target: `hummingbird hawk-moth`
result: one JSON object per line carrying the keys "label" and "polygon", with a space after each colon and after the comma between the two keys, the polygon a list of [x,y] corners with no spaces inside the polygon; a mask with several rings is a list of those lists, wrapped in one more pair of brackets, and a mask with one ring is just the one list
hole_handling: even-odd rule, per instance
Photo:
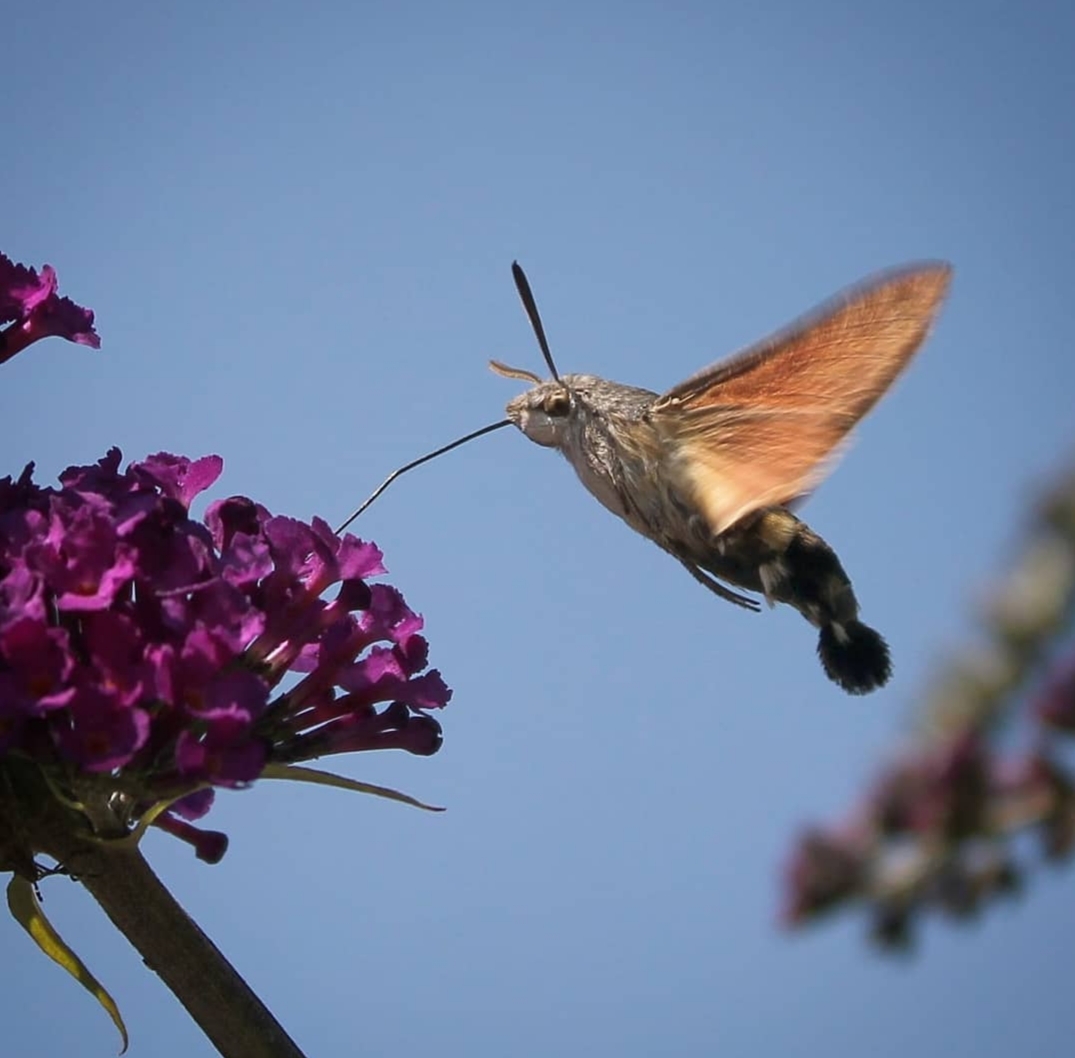
{"label": "hummingbird hawk-moth", "polygon": [[697,581],[720,597],[754,612],[761,605],[726,584],[761,594],[769,604],[789,603],[819,630],[818,653],[827,676],[850,694],[863,694],[882,686],[892,674],[888,647],[881,635],[858,619],[859,606],[850,581],[833,549],[789,509],[824,478],[841,443],[896,379],[927,336],[950,284],[951,266],[940,262],[926,262],[882,272],[848,289],[770,337],[703,370],[662,394],[585,374],[558,374],[526,275],[516,262],[512,274],[552,378],[490,361],[495,373],[530,383],[531,389],[507,403],[506,417],[396,469],[335,532],[340,533],[401,474],[483,434],[512,424],[538,445],[559,449],[596,500],[677,559]]}
{"label": "hummingbird hawk-moth", "polygon": [[507,403],[507,419],[535,444],[558,449],[572,465],[581,481],[600,503],[677,559],[697,581],[722,598],[753,611],[759,602],[724,585],[762,594],[769,604],[788,603],[819,629],[818,654],[827,676],[850,694],[864,694],[883,685],[892,673],[888,647],[879,633],[859,620],[859,606],[850,581],[833,549],[788,508],[818,485],[841,442],[891,385],[926,338],[949,286],[951,267],[942,263],[914,264],[879,274],[843,292],[776,334],[696,374],[662,394],[584,374],[557,374],[527,277],[517,263],[512,266],[515,281],[553,379],[492,362],[496,373],[529,382],[531,389]]}

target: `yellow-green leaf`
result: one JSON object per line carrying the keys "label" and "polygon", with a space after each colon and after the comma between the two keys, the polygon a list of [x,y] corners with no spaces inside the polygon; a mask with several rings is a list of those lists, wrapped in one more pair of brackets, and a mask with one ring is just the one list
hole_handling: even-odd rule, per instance
{"label": "yellow-green leaf", "polygon": [[115,1002],[58,934],[43,913],[32,883],[27,879],[17,875],[12,878],[7,888],[7,902],[12,915],[29,934],[42,951],[62,967],[93,995],[110,1016],[120,1033],[123,1044],[120,1055],[126,1051],[128,1044],[128,1034]]}
{"label": "yellow-green leaf", "polygon": [[261,774],[261,778],[283,779],[335,787],[376,796],[400,802],[429,811],[440,812],[445,808],[427,805],[410,796],[389,788],[362,782],[319,770],[293,765],[268,764]]}

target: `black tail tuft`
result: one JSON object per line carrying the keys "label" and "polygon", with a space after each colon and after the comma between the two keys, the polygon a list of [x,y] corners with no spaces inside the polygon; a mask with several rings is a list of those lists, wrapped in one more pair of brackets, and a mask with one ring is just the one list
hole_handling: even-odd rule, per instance
{"label": "black tail tuft", "polygon": [[823,625],[819,635],[818,654],[827,676],[849,694],[865,694],[885,684],[891,675],[891,662],[887,645],[879,633],[856,619],[842,624]]}

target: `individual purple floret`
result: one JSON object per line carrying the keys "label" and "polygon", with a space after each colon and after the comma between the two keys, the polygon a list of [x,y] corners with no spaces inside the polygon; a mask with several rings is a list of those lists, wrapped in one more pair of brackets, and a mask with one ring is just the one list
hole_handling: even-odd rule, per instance
{"label": "individual purple floret", "polygon": [[[440,726],[426,711],[446,705],[452,695],[436,670],[427,670],[428,644],[419,633],[423,623],[395,588],[366,581],[385,572],[379,548],[350,536],[337,537],[324,522],[279,517],[242,496],[212,503],[202,521],[192,518],[188,504],[220,475],[223,461],[214,456],[193,460],[161,453],[120,470],[121,453],[114,448],[95,465],[67,469],[58,489],[34,485],[31,466],[16,480],[0,480],[0,753],[29,758],[44,769],[55,789],[82,804],[96,797],[131,828],[156,804],[170,803],[156,825],[194,844],[199,856],[211,861],[223,854],[227,839],[190,825],[209,809],[212,788],[249,786],[270,765],[285,765],[329,754],[383,747],[432,754],[440,745]],[[14,268],[26,301],[33,301],[32,272]],[[290,671],[298,674],[285,692],[280,683]]]}

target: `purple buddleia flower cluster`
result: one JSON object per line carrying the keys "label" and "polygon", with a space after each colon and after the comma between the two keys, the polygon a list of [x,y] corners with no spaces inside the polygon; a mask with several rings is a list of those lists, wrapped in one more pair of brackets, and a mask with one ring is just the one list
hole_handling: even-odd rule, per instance
{"label": "purple buddleia flower cluster", "polygon": [[1045,749],[1009,755],[993,750],[984,736],[969,732],[937,745],[909,752],[883,771],[862,803],[843,825],[809,830],[801,836],[787,869],[785,922],[796,926],[857,899],[871,907],[873,938],[883,946],[904,947],[910,942],[913,920],[931,908],[957,920],[976,915],[988,899],[1018,892],[1024,871],[1009,840],[1017,829],[1036,829],[1041,850],[1049,860],[1068,858],[1075,847],[1075,800],[1069,780],[1059,762]]}
{"label": "purple buddleia flower cluster", "polygon": [[0,756],[15,755],[39,764],[55,788],[75,801],[122,805],[129,827],[154,805],[178,798],[155,823],[193,843],[202,858],[214,860],[224,853],[223,835],[200,832],[188,823],[208,811],[214,787],[244,787],[272,764],[284,765],[332,754],[388,747],[431,755],[441,744],[440,726],[426,711],[444,706],[452,695],[437,670],[428,670],[422,619],[409,609],[396,588],[369,580],[385,572],[380,549],[349,534],[337,537],[321,519],[304,522],[276,515],[243,496],[212,502],[201,521],[191,516],[189,504],[221,474],[222,460],[214,455],[194,460],[162,453],[120,469],[121,454],[114,448],[95,465],[68,468],[60,477],[61,488],[40,487],[32,482],[32,465],[17,479],[0,480]]}
{"label": "purple buddleia flower cluster", "polygon": [[[1066,475],[1039,506],[1025,551],[1010,576],[999,587],[984,620],[992,644],[988,653],[952,662],[927,697],[926,727],[931,733],[885,768],[843,824],[804,831],[790,857],[785,878],[784,922],[795,927],[853,902],[866,904],[872,918],[874,939],[883,946],[897,948],[910,944],[916,919],[931,909],[957,920],[974,916],[992,900],[1019,891],[1032,860],[1059,863],[1075,854],[1075,780],[1068,741],[1075,732],[1075,644],[1068,634],[1075,605],[1075,473]],[[996,722],[1005,717],[1019,722],[1005,726],[1002,739]],[[1013,748],[1015,732],[1023,735],[1022,749]],[[1016,834],[1031,834],[1030,842],[1015,843]]]}
{"label": "purple buddleia flower cluster", "polygon": [[11,324],[0,332],[0,364],[8,360],[33,342],[45,337],[55,336],[98,349],[101,342],[94,329],[94,313],[57,294],[57,277],[54,268],[45,264],[39,275],[35,269],[14,262],[0,253],[0,325]]}

